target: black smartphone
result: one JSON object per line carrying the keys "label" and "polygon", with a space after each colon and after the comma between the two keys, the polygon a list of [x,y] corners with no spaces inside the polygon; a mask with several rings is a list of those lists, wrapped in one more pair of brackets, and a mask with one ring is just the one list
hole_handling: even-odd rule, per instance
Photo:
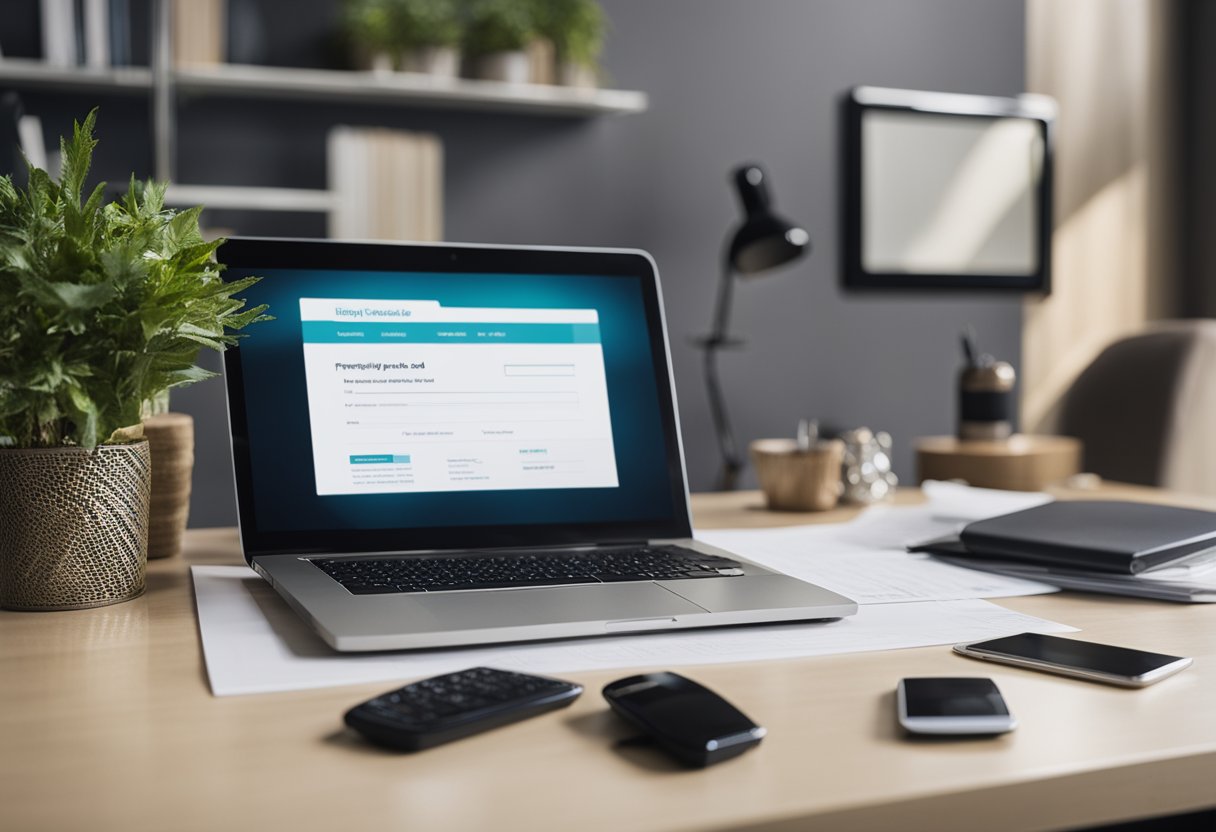
{"label": "black smartphone", "polygon": [[961,655],[1069,676],[1082,679],[1129,687],[1144,687],[1176,673],[1191,665],[1193,659],[1034,633],[1024,633],[1018,635],[974,643],[955,645],[954,650]]}
{"label": "black smartphone", "polygon": [[1017,724],[994,681],[986,678],[954,677],[918,677],[901,679],[896,691],[898,720],[907,731],[918,734],[955,735],[989,735],[1005,733],[1014,729]]}

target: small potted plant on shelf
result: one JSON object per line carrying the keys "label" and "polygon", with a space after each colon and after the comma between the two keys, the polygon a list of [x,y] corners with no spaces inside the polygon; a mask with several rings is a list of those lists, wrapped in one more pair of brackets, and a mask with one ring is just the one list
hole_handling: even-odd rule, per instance
{"label": "small potted plant on shelf", "polygon": [[598,86],[599,67],[597,62],[603,46],[606,22],[602,7],[594,0],[534,0],[534,12],[540,34],[554,44],[557,64],[557,79],[560,84],[573,87],[592,88]]}
{"label": "small potted plant on shelf", "polygon": [[423,73],[440,78],[453,78],[458,76],[460,58],[459,45],[464,33],[459,4],[454,0],[394,0],[392,7],[393,23],[396,40],[400,47],[400,70]]}
{"label": "small potted plant on shelf", "polygon": [[197,223],[202,208],[176,212],[163,208],[164,185],[131,183],[124,196],[107,204],[103,183],[84,191],[93,149],[94,112],[61,142],[62,172],[58,181],[31,165],[27,186],[18,189],[9,177],[0,177],[0,607],[35,610],[94,607],[134,598],[144,590],[151,460],[140,422],[149,402],[172,388],[211,376],[194,363],[202,346],[222,350],[238,337],[231,332],[264,318],[263,307],[248,309],[237,295],[257,278],[224,283],[212,255],[221,241],[204,242]]}
{"label": "small potted plant on shelf", "polygon": [[466,52],[474,59],[477,75],[483,79],[526,84],[530,79],[530,60],[526,49],[536,35],[530,5],[522,0],[474,0],[469,8],[464,42]]}
{"label": "small potted plant on shelf", "polygon": [[354,53],[355,64],[358,69],[380,72],[392,72],[394,63],[394,52],[397,47],[397,37],[394,23],[393,0],[346,0],[343,12],[343,27]]}

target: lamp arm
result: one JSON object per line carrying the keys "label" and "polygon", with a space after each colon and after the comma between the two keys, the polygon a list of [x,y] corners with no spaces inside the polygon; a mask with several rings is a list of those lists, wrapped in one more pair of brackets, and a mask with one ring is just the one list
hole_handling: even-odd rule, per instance
{"label": "lamp arm", "polygon": [[717,356],[719,345],[711,340],[705,344],[704,372],[711,414],[722,459],[722,466],[716,485],[716,490],[723,491],[734,490],[742,464],[728,417],[719,381],[717,369]]}
{"label": "lamp arm", "polygon": [[704,371],[711,416],[723,462],[717,483],[717,490],[725,491],[734,490],[742,464],[727,412],[718,374],[717,359],[718,350],[726,344],[733,293],[733,275],[728,253],[724,253],[719,288],[715,304],[712,331],[704,343]]}
{"label": "lamp arm", "polygon": [[720,344],[724,343],[728,338],[727,334],[732,307],[734,279],[728,251],[723,251],[721,274],[714,308],[711,331],[709,337],[710,341]]}

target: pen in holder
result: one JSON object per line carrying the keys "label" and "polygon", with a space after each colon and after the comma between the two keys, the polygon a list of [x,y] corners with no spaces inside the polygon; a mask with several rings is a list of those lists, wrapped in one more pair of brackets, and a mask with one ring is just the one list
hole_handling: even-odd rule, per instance
{"label": "pen in holder", "polygon": [[768,508],[775,510],[796,511],[820,511],[832,508],[837,504],[841,490],[840,471],[844,453],[844,443],[837,439],[819,440],[816,423],[804,421],[799,426],[798,439],[780,438],[754,440],[750,445],[750,454],[760,483],[765,495]]}
{"label": "pen in holder", "polygon": [[990,355],[977,353],[974,333],[969,326],[961,335],[965,364],[959,374],[958,387],[958,439],[963,440],[1006,440],[1012,435],[1016,376],[1013,367],[1006,362],[996,360]]}

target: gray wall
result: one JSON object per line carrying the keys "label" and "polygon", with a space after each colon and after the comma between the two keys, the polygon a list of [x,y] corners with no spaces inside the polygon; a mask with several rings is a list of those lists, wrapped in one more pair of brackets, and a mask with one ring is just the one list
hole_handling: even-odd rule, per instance
{"label": "gray wall", "polygon": [[[814,416],[832,425],[884,428],[894,435],[896,471],[907,481],[914,476],[911,447],[913,437],[951,431],[958,329],[974,323],[985,349],[1016,364],[1020,356],[1021,303],[1017,297],[922,294],[845,295],[838,286],[837,96],[851,85],[864,84],[1009,95],[1024,89],[1024,8],[1021,0],[604,0],[612,28],[604,61],[613,86],[648,91],[652,104],[646,115],[573,120],[261,102],[193,101],[181,107],[181,181],[323,187],[324,132],[332,123],[375,124],[436,131],[446,144],[446,235],[452,240],[515,243],[637,246],[654,253],[663,278],[690,479],[694,490],[709,488],[718,462],[696,353],[686,339],[707,330],[722,238],[739,218],[726,173],[739,162],[755,160],[767,166],[779,208],[812,232],[812,257],[769,277],[738,286],[734,329],[749,341],[746,351],[723,356],[722,374],[739,439],[791,434],[799,417]],[[174,407],[196,414],[200,434],[192,521],[198,526],[231,523],[234,518],[221,386],[214,380],[175,394]],[[245,4],[261,10],[270,38],[261,57],[275,63],[325,64],[325,29],[337,4],[317,1],[262,0]],[[119,100],[103,103],[101,172],[114,180],[149,171],[146,113],[136,103]],[[320,235],[324,229],[319,218],[216,214],[211,221],[249,233]],[[28,106],[57,131],[92,103],[80,97],[29,95]]]}

